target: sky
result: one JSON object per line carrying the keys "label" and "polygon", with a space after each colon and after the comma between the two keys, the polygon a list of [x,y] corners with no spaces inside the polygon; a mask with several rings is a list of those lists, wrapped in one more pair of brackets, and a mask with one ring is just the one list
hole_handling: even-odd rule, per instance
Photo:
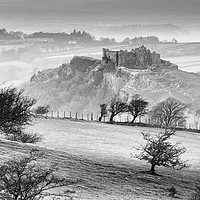
{"label": "sky", "polygon": [[99,26],[121,25],[128,24],[165,24],[169,23],[184,27],[188,27],[193,26],[193,28],[200,28],[200,0],[0,0],[0,25],[10,30],[15,30],[19,29],[30,32],[34,29],[38,31],[53,30],[65,31],[67,26],[71,27],[72,25]]}

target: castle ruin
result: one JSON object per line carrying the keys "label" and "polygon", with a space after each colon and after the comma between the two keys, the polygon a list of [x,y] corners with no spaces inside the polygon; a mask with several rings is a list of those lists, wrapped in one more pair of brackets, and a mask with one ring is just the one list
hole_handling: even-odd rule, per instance
{"label": "castle ruin", "polygon": [[132,49],[130,52],[121,50],[119,51],[111,51],[108,49],[103,49],[102,65],[108,65],[114,67],[112,68],[116,68],[118,66],[122,66],[127,68],[136,69],[147,69],[151,67],[152,66],[170,66],[171,64],[170,62],[160,59],[160,54],[156,53],[155,51],[151,53],[150,50],[143,46],[140,47],[135,49]]}

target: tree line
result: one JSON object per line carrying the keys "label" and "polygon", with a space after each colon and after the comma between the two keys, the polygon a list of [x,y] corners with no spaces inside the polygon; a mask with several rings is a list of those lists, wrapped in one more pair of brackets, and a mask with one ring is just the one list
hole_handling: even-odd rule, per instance
{"label": "tree line", "polygon": [[173,128],[178,126],[182,126],[186,123],[186,118],[184,114],[187,108],[187,105],[181,102],[181,101],[174,98],[169,98],[161,102],[154,106],[149,110],[148,108],[149,104],[149,102],[135,94],[129,102],[124,101],[119,98],[115,97],[107,104],[104,104],[106,103],[100,105],[100,114],[99,121],[102,121],[102,119],[110,114],[109,119],[110,123],[114,122],[114,117],[121,114],[126,113],[132,115],[132,121],[130,122],[134,123],[137,118],[142,116],[147,115],[152,119],[153,123],[161,127],[169,127]]}
{"label": "tree line", "polygon": [[123,41],[119,42],[117,42],[115,38],[108,38],[102,37],[98,40],[93,36],[89,33],[83,30],[84,31],[78,31],[75,29],[70,33],[63,32],[61,33],[42,32],[35,32],[31,34],[26,34],[21,31],[12,31],[8,32],[5,28],[1,28],[3,29],[0,29],[0,39],[4,40],[23,39],[42,38],[51,38],[55,40],[56,41],[75,41],[79,43],[83,42],[87,42],[89,43],[93,42],[98,43],[102,45],[108,45],[119,44],[128,45],[153,44],[157,44],[160,42],[158,37],[154,36],[142,37],[136,37],[131,39],[127,37]]}

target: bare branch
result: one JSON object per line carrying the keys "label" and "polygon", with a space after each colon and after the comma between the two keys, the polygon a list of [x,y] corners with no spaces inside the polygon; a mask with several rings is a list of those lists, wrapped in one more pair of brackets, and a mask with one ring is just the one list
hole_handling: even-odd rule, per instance
{"label": "bare branch", "polygon": [[55,166],[51,165],[50,167],[46,167],[45,165],[39,164],[38,159],[42,158],[44,153],[36,150],[32,150],[28,156],[23,156],[18,158],[14,158],[6,162],[0,166],[0,193],[4,193],[8,197],[10,197],[6,199],[15,200],[35,200],[39,199],[44,196],[45,196],[46,192],[54,188],[68,186],[77,183],[77,181],[67,179],[58,177],[54,174],[57,170]]}
{"label": "bare branch", "polygon": [[151,168],[150,172],[155,175],[155,166],[162,166],[171,168],[179,170],[187,166],[186,161],[182,161],[179,156],[187,151],[184,147],[179,147],[180,143],[181,142],[178,142],[174,144],[172,144],[168,141],[173,134],[174,136],[174,130],[169,130],[165,129],[165,131],[164,131],[153,137],[153,136],[148,133],[143,133],[142,131],[143,139],[147,141],[145,145],[141,145],[137,150],[140,150],[141,152],[135,156],[137,158],[141,160],[145,160],[149,163],[151,164]]}

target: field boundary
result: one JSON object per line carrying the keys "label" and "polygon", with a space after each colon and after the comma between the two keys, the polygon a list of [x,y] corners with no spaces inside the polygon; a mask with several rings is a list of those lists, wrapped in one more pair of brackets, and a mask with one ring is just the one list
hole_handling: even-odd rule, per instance
{"label": "field boundary", "polygon": [[[130,116],[128,116],[125,118],[118,117],[114,122],[109,122],[109,117],[103,117],[102,121],[101,122],[99,121],[99,117],[98,113],[96,116],[94,113],[88,114],[90,113],[83,115],[85,114],[78,114],[77,112],[73,114],[70,110],[69,115],[65,114],[68,113],[64,111],[62,116],[59,111],[56,112],[53,112],[45,114],[39,114],[35,115],[36,118],[55,119],[63,120],[67,120],[83,122],[96,122],[108,124],[118,125],[127,126],[149,127],[152,128],[161,128],[160,126],[153,124],[150,118],[144,117],[138,117],[137,121],[133,123],[132,124]],[[200,126],[197,121],[197,123],[194,124],[188,123],[183,127],[176,127],[176,130],[179,131],[184,131],[200,133]]]}

